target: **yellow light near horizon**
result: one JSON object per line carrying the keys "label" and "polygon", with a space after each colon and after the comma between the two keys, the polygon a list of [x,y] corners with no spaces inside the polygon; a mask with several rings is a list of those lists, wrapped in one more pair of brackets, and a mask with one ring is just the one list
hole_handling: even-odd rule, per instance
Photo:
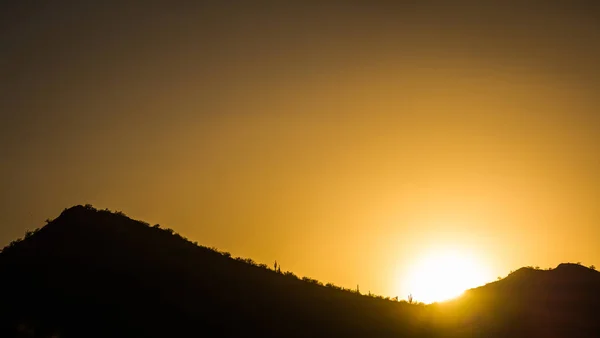
{"label": "yellow light near horizon", "polygon": [[466,290],[475,287],[485,284],[489,280],[485,268],[478,264],[474,258],[457,252],[450,251],[448,252],[435,252],[425,257],[417,263],[409,274],[408,279],[408,286],[414,301],[426,303],[430,303],[443,301],[458,297]]}

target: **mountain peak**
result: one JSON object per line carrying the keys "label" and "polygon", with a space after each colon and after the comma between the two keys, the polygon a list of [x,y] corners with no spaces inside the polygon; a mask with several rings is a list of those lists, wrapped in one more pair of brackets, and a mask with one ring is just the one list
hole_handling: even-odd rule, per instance
{"label": "mountain peak", "polygon": [[586,267],[579,263],[561,263],[554,269],[556,270],[560,270],[579,271],[584,271],[589,270],[594,271],[594,270],[588,267]]}
{"label": "mountain peak", "polygon": [[561,263],[553,270],[554,274],[570,278],[578,278],[582,279],[587,278],[596,278],[600,277],[600,276],[593,266],[589,267],[584,266],[578,263]]}
{"label": "mountain peak", "polygon": [[124,213],[118,211],[114,212],[107,209],[102,210],[94,208],[90,203],[85,205],[76,205],[69,208],[64,209],[64,210],[57,219],[73,218],[77,218],[94,217],[99,213],[103,213],[117,216],[126,217]]}
{"label": "mountain peak", "polygon": [[94,212],[98,210],[91,205],[89,204],[84,205],[76,205],[69,208],[64,209],[64,210],[61,214],[62,217],[64,215],[81,214],[79,213]]}

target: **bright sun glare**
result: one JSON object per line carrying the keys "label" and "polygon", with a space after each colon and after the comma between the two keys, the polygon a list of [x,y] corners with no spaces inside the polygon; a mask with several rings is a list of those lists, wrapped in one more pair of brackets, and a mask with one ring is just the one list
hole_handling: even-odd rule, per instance
{"label": "bright sun glare", "polygon": [[436,252],[418,261],[408,276],[408,287],[415,301],[426,303],[438,302],[448,300],[460,296],[465,290],[485,284],[487,281],[487,274],[481,265],[477,264],[475,259],[467,255],[462,255],[456,252]]}

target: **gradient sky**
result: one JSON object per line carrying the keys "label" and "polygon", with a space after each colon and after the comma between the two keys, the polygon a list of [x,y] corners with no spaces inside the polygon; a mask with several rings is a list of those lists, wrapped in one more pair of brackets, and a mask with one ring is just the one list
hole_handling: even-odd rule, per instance
{"label": "gradient sky", "polygon": [[472,255],[489,269],[491,279],[525,265],[553,266],[568,261],[600,265],[600,2],[596,1],[390,1],[259,1],[251,5],[241,1],[170,2],[146,1],[37,1],[9,0],[0,2],[0,246],[74,205],[90,203],[97,207],[121,210],[132,217],[172,228],[195,241],[269,264],[277,260],[286,271],[365,291],[404,298],[408,292],[401,279],[419,258],[441,249],[455,249]]}

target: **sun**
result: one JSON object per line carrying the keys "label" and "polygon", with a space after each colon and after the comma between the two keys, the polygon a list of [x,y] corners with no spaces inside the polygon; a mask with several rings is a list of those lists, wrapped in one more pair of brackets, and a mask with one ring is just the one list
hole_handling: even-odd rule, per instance
{"label": "sun", "polygon": [[426,303],[438,302],[448,300],[460,296],[465,290],[485,284],[488,279],[486,271],[472,256],[461,254],[455,251],[447,251],[445,252],[436,252],[428,255],[417,261],[409,273],[407,283],[407,287],[415,301]]}

